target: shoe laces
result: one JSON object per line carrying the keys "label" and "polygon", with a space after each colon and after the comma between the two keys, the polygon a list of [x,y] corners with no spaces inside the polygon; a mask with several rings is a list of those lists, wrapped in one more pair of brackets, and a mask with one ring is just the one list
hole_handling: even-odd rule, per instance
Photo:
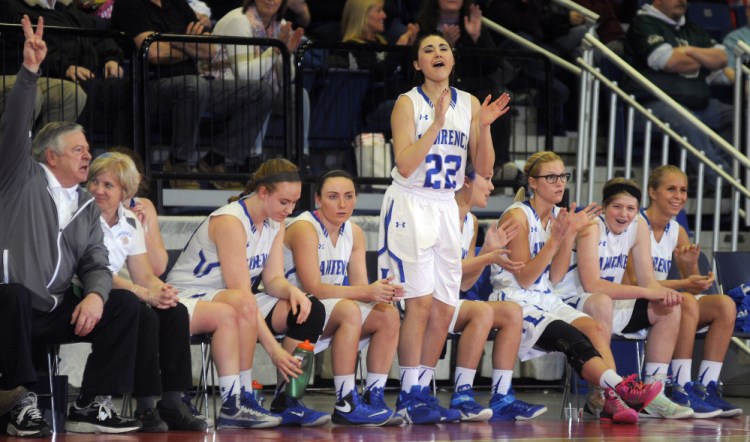
{"label": "shoe laces", "polygon": [[35,420],[42,419],[41,413],[37,405],[37,396],[34,392],[29,392],[19,401],[18,405],[21,409],[18,415],[19,421],[25,416],[29,416],[30,419]]}
{"label": "shoe laces", "polygon": [[615,412],[622,411],[629,409],[626,403],[613,391],[605,393],[605,402],[604,409],[609,413],[614,415]]}
{"label": "shoe laces", "polygon": [[380,406],[385,406],[384,393],[384,389],[381,387],[376,387],[368,390],[369,394],[368,398],[371,405]]}
{"label": "shoe laces", "polygon": [[[99,408],[98,417],[105,415],[107,420],[117,416],[115,411],[115,407],[112,401],[111,396],[97,396],[93,405],[96,405],[98,402]],[[105,420],[104,418],[100,420]]]}

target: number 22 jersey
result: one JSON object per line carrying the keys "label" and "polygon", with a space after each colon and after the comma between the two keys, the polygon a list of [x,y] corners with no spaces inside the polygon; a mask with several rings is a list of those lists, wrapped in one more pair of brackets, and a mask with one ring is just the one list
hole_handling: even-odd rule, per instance
{"label": "number 22 jersey", "polygon": [[[394,166],[392,172],[394,182],[417,193],[428,192],[427,195],[434,195],[435,190],[451,195],[462,187],[464,179],[464,174],[471,128],[472,113],[471,94],[451,87],[449,96],[450,103],[445,116],[445,123],[431,147],[425,159],[409,177],[403,177]],[[413,103],[414,121],[417,139],[421,138],[434,121],[435,110],[430,99],[420,86],[414,88],[405,94]]]}

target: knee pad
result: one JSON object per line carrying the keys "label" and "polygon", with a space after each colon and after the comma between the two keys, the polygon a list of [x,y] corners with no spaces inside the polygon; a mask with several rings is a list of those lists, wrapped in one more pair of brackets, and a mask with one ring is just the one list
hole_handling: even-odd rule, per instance
{"label": "knee pad", "polygon": [[556,320],[549,324],[540,338],[538,343],[543,349],[561,352],[565,354],[568,361],[573,368],[580,376],[582,371],[583,366],[586,362],[595,357],[601,357],[601,355],[594,347],[589,339],[580,331],[571,325],[561,320]]}
{"label": "knee pad", "polygon": [[301,341],[308,340],[312,343],[316,343],[323,330],[326,315],[324,306],[315,296],[307,295],[311,302],[311,307],[310,312],[305,322],[298,324],[297,321],[298,314],[292,314],[291,309],[287,318],[287,324],[288,330],[286,334],[290,338]]}

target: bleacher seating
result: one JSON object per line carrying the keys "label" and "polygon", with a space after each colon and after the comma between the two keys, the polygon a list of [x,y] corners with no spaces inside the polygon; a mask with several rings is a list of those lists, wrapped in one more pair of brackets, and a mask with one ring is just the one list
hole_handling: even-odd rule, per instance
{"label": "bleacher seating", "polygon": [[704,28],[709,34],[713,38],[718,42],[722,41],[725,35],[733,29],[730,7],[727,3],[690,2],[687,7],[686,18],[690,21]]}

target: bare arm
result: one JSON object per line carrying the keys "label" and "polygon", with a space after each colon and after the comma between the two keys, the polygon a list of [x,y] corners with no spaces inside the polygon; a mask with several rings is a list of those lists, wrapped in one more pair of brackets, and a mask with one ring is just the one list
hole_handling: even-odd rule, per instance
{"label": "bare arm", "polygon": [[705,48],[690,46],[686,46],[686,54],[695,60],[702,66],[709,70],[713,70],[722,69],[727,66],[728,58],[724,49],[712,47],[713,48]]}
{"label": "bare arm", "polygon": [[138,219],[144,227],[144,235],[149,261],[155,275],[160,276],[165,272],[168,262],[168,255],[160,231],[157,212],[154,205],[148,198],[138,198],[135,204],[130,210],[136,215]]}
{"label": "bare arm", "polygon": [[391,116],[391,125],[393,133],[393,146],[397,170],[404,177],[409,177],[425,160],[426,156],[445,123],[445,115],[450,101],[448,88],[442,93],[435,106],[435,113],[433,123],[418,140],[414,123],[414,113],[411,99],[403,95],[398,98]]}
{"label": "bare arm", "polygon": [[285,224],[281,223],[280,229],[274,240],[268,257],[264,266],[262,275],[264,287],[267,294],[289,301],[293,315],[299,311],[298,319],[298,323],[304,322],[308,317],[311,307],[311,302],[301,290],[290,283],[284,276],[283,253],[285,230]]}
{"label": "bare arm", "polygon": [[360,227],[352,224],[354,245],[347,269],[350,286],[326,284],[322,282],[319,268],[318,249],[318,235],[313,226],[307,222],[297,222],[290,227],[286,234],[286,242],[293,254],[297,275],[305,291],[313,294],[320,299],[337,298],[343,298],[368,302],[389,302],[393,300],[398,286],[389,284],[392,278],[377,281],[372,284],[368,283],[365,258],[365,243],[364,236]]}
{"label": "bare arm", "polygon": [[552,260],[561,245],[558,237],[552,235],[546,242],[540,251],[532,258],[528,242],[529,234],[529,228],[527,219],[520,209],[513,209],[504,213],[500,220],[501,223],[511,218],[519,225],[519,233],[509,242],[508,247],[510,250],[510,260],[518,262],[525,263],[525,265],[519,272],[514,275],[521,288],[530,288],[534,283],[543,273]]}

